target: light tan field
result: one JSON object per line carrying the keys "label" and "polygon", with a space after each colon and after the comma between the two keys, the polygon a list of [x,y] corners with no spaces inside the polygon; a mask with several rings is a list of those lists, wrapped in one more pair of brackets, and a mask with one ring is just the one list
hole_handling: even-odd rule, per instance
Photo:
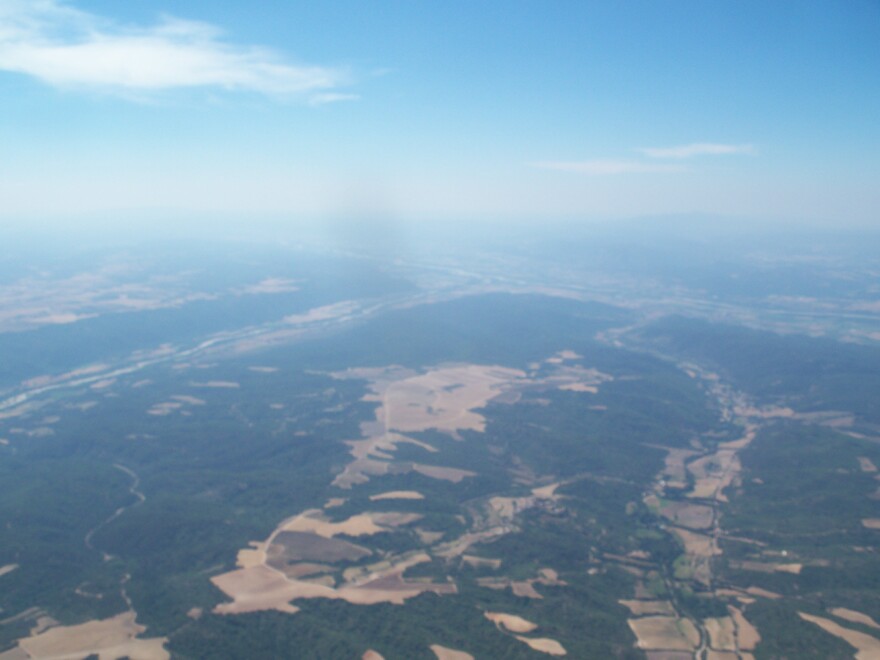
{"label": "light tan field", "polygon": [[693,475],[695,479],[694,488],[686,497],[701,499],[712,499],[723,502],[728,502],[723,492],[731,483],[741,468],[737,453],[738,448],[720,449],[714,453],[695,460],[687,464],[687,468]]}
{"label": "light tan field", "polygon": [[645,650],[693,651],[699,643],[700,639],[699,632],[690,620],[661,616],[628,619],[628,624],[638,639],[638,648]]}
{"label": "light tan field", "polygon": [[515,596],[536,599],[543,599],[543,597],[534,587],[532,581],[510,581],[510,588]]}
{"label": "light tan field", "polygon": [[486,418],[472,410],[484,407],[489,401],[503,392],[505,387],[526,376],[522,371],[495,366],[464,365],[466,366],[442,367],[424,374],[389,383],[382,389],[373,386],[375,394],[364,399],[382,403],[375,415],[386,429],[404,432],[434,429],[457,437],[458,430],[484,431]]}
{"label": "light tan field", "polygon": [[537,629],[538,625],[516,615],[485,611],[484,617],[493,622],[500,628],[513,633],[528,633]]}
{"label": "light tan field", "polygon": [[347,498],[329,498],[322,508],[326,509],[335,508],[343,505],[347,502]]}
{"label": "light tan field", "polygon": [[685,547],[685,551],[694,579],[708,586],[711,579],[711,569],[710,562],[712,557],[721,554],[717,541],[713,536],[706,535],[675,527],[669,527],[670,531],[679,538]]}
{"label": "light tan field", "polygon": [[540,652],[550,655],[557,656],[564,656],[568,653],[558,641],[547,638],[529,638],[515,634],[516,639],[524,643],[534,650]]}
{"label": "light tan field", "polygon": [[[370,476],[378,476],[386,474],[391,466],[389,462],[397,448],[397,444],[406,443],[416,445],[429,452],[436,453],[436,448],[424,442],[394,433],[381,433],[363,440],[350,441],[346,442],[351,448],[350,453],[354,458],[334,480],[333,485],[346,489],[350,488],[355,485],[367,482]],[[366,436],[372,429],[368,427],[364,430]]]}
{"label": "light tan field", "polygon": [[424,495],[416,491],[390,491],[370,496],[370,501],[393,500],[397,499],[404,500],[420,500],[424,499]]}
{"label": "light tan field", "polygon": [[260,366],[252,366],[247,368],[254,373],[263,373],[265,374],[278,372],[280,370],[276,367]]}
{"label": "light tan field", "polygon": [[866,626],[880,630],[880,625],[874,619],[867,615],[856,611],[845,608],[834,608],[829,610],[832,615],[854,623],[858,623]]}
{"label": "light tan field", "polygon": [[757,629],[746,619],[741,610],[734,607],[728,607],[736,629],[737,646],[740,651],[753,651],[761,640],[761,637]]}
{"label": "light tan field", "polygon": [[299,609],[289,603],[294,600],[313,598],[341,599],[353,604],[366,605],[380,603],[402,604],[408,599],[428,591],[440,594],[457,593],[454,583],[407,582],[402,575],[407,568],[431,560],[427,554],[419,553],[402,560],[381,572],[372,573],[360,581],[347,583],[334,587],[310,581],[290,579],[283,574],[264,565],[239,570],[213,577],[211,582],[234,600],[232,602],[219,604],[215,609],[215,613],[230,614],[268,610],[276,610],[289,613],[296,613]]}
{"label": "light tan field", "polygon": [[320,517],[320,510],[309,510],[282,523],[279,530],[286,531],[311,532],[323,537],[330,538],[339,534],[354,536],[372,535],[380,532],[387,531],[387,527],[383,527],[374,522],[374,514],[365,513],[353,516],[344,521],[336,523],[328,521]]}
{"label": "light tan field", "polygon": [[862,520],[863,526],[869,529],[873,529],[880,530],[880,518],[867,518]]}
{"label": "light tan field", "polygon": [[697,454],[696,450],[675,448],[671,448],[660,445],[647,444],[646,446],[665,450],[667,453],[665,460],[664,470],[661,474],[665,479],[669,487],[674,488],[685,488],[687,484],[686,468],[685,464],[688,458]]}
{"label": "light tan field", "polygon": [[19,564],[8,564],[0,567],[0,577],[1,577],[19,568]]}
{"label": "light tan field", "polygon": [[106,620],[92,621],[79,625],[53,628],[35,636],[19,640],[19,647],[24,650],[29,658],[61,658],[76,659],[96,655],[102,660],[115,660],[122,657],[128,657],[132,660],[168,660],[171,655],[163,648],[168,638],[138,639],[138,635],[144,632],[147,628],[136,623],[136,615],[132,610]]}
{"label": "light tan field", "polygon": [[371,649],[369,649],[361,656],[361,660],[384,660],[383,656],[377,652]]}
{"label": "light tan field", "polygon": [[648,600],[620,600],[618,602],[628,608],[632,614],[637,616],[650,615],[656,615],[675,616],[676,613],[672,605],[669,601]]}
{"label": "light tan field", "polygon": [[0,660],[29,660],[31,656],[29,656],[25,650],[18,646],[16,646],[11,649],[0,653]]}
{"label": "light tan field", "polygon": [[576,366],[560,367],[556,374],[531,382],[523,371],[497,366],[473,365],[452,365],[438,367],[421,374],[398,366],[350,369],[329,374],[334,378],[368,380],[370,392],[362,400],[376,403],[375,420],[361,425],[362,440],[348,441],[353,459],[334,480],[333,485],[347,489],[366,482],[372,477],[386,475],[393,468],[395,473],[415,471],[431,478],[447,480],[457,483],[476,474],[467,470],[416,463],[408,464],[391,464],[397,444],[405,442],[418,445],[427,451],[437,452],[435,447],[408,437],[402,433],[436,430],[461,440],[460,431],[485,431],[486,418],[477,411],[496,399],[507,402],[511,395],[519,396],[516,387],[535,382],[558,386],[594,386],[612,378],[595,370]]}
{"label": "light tan field", "polygon": [[444,532],[438,532],[427,530],[420,528],[415,528],[415,532],[418,537],[420,542],[424,545],[432,545],[444,537]]}
{"label": "light tan field", "polygon": [[803,564],[798,563],[780,564],[752,561],[730,561],[731,567],[743,570],[766,573],[781,572],[799,575],[803,568]]}
{"label": "light tan field", "polygon": [[453,483],[460,483],[464,478],[476,476],[476,473],[468,470],[430,465],[420,464],[412,464],[412,470],[430,478],[449,481]]}
{"label": "light tan field", "polygon": [[493,559],[469,555],[463,555],[462,559],[464,563],[472,567],[477,568],[486,567],[497,570],[502,564],[502,559]]}
{"label": "light tan field", "polygon": [[736,652],[730,651],[719,651],[710,648],[706,652],[705,660],[739,660],[740,656]]}
{"label": "light tan field", "polygon": [[452,649],[435,644],[430,646],[431,651],[435,654],[437,660],[474,660],[474,656],[465,652]]}
{"label": "light tan field", "polygon": [[711,618],[703,620],[703,625],[709,636],[709,644],[712,649],[718,651],[737,651],[736,632],[735,625],[733,619],[729,617]]}
{"label": "light tan field", "polygon": [[533,496],[540,499],[557,499],[555,492],[561,484],[559,483],[554,483],[549,485],[532,489]]}
{"label": "light tan field", "polygon": [[860,468],[863,472],[872,473],[877,472],[878,469],[871,460],[870,458],[864,457],[858,457]]}
{"label": "light tan field", "polygon": [[818,626],[830,634],[839,637],[858,650],[855,656],[856,660],[875,660],[880,657],[880,639],[867,634],[846,628],[828,619],[799,612],[801,618]]}

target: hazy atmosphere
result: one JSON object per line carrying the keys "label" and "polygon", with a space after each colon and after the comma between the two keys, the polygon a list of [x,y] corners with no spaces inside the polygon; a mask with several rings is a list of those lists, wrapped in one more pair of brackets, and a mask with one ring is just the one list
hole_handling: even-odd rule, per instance
{"label": "hazy atmosphere", "polygon": [[548,660],[870,660],[880,658],[880,7],[876,0],[837,2],[328,2],[0,0],[0,660]]}

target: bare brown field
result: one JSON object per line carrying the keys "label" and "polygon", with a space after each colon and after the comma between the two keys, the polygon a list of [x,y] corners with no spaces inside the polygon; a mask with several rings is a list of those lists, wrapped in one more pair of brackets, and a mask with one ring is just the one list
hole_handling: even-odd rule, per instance
{"label": "bare brown field", "polygon": [[538,625],[516,615],[486,611],[484,617],[493,622],[501,629],[515,633],[528,633],[537,629]]}
{"label": "bare brown field", "polygon": [[649,650],[682,651],[693,652],[699,643],[700,637],[696,627],[687,619],[680,619],[673,617],[653,616],[633,619],[628,619],[628,624],[638,639],[637,645],[640,649]]}
{"label": "bare brown field", "polygon": [[822,628],[824,631],[845,641],[857,650],[855,656],[856,660],[875,660],[880,657],[880,639],[864,633],[846,628],[828,619],[799,612],[801,618]]}
{"label": "bare brown field", "polygon": [[736,634],[737,646],[739,651],[753,651],[761,640],[761,637],[758,631],[745,617],[740,609],[733,607],[728,607],[736,629]]}
{"label": "bare brown field", "polygon": [[736,630],[733,618],[729,617],[711,618],[703,620],[703,625],[709,636],[709,644],[711,648],[716,651],[737,651]]}
{"label": "bare brown field", "polygon": [[697,459],[687,464],[687,469],[695,477],[695,484],[693,490],[686,497],[700,499],[712,499],[727,503],[727,499],[723,492],[731,483],[742,467],[736,454],[739,448],[720,449],[714,453]]}
{"label": "bare brown field", "polygon": [[719,651],[711,648],[706,651],[705,660],[740,660],[740,655],[733,651]]}
{"label": "bare brown field", "polygon": [[280,569],[287,563],[303,561],[321,561],[331,563],[335,563],[343,561],[356,561],[373,553],[368,549],[340,539],[329,538],[312,533],[289,531],[284,531],[275,537],[267,552],[268,564]]}
{"label": "bare brown field", "polygon": [[662,515],[672,522],[693,529],[705,529],[711,527],[714,521],[714,512],[712,507],[705,505],[674,501],[663,506],[660,510],[661,515]]}
{"label": "bare brown field", "polygon": [[424,499],[424,495],[416,491],[390,491],[370,496],[370,501],[392,500],[396,499],[409,500],[420,500]]}
{"label": "bare brown field", "polygon": [[872,529],[880,530],[880,518],[865,518],[867,519],[862,519],[862,523],[865,528]]}
{"label": "bare brown field", "polygon": [[867,615],[850,609],[837,607],[829,610],[831,614],[835,616],[851,622],[860,624],[880,630],[880,625],[874,619]]}
{"label": "bare brown field", "polygon": [[632,614],[636,616],[653,615],[675,616],[676,613],[672,605],[669,601],[652,600],[620,600],[618,602],[628,608]]}
{"label": "bare brown field", "polygon": [[374,650],[369,649],[361,656],[361,660],[384,660],[383,656]]}
{"label": "bare brown field", "polygon": [[557,641],[549,638],[529,638],[519,635],[515,635],[516,639],[524,643],[534,650],[540,652],[550,655],[557,656],[564,656],[568,653],[563,646]]}
{"label": "bare brown field", "polygon": [[145,631],[145,627],[136,623],[136,614],[132,611],[128,611],[106,620],[92,621],[79,625],[53,628],[35,636],[19,640],[19,647],[24,650],[29,658],[83,658],[90,655],[98,655],[101,660],[126,657],[136,660],[168,660],[171,655],[163,648],[168,638],[138,639],[137,636]]}
{"label": "bare brown field", "polygon": [[687,485],[687,478],[685,465],[687,460],[699,452],[689,449],[672,448],[660,445],[646,444],[645,446],[661,449],[666,451],[667,455],[664,462],[664,469],[660,475],[664,478],[668,487],[675,488],[685,488]]}
{"label": "bare brown field", "polygon": [[708,586],[711,579],[711,571],[710,562],[712,557],[720,555],[721,551],[718,547],[716,539],[712,536],[706,535],[675,527],[669,527],[670,531],[684,544],[685,551],[694,579]]}
{"label": "bare brown field", "polygon": [[437,660],[474,660],[474,656],[468,653],[444,647],[440,645],[435,644],[430,646],[430,650],[435,654]]}

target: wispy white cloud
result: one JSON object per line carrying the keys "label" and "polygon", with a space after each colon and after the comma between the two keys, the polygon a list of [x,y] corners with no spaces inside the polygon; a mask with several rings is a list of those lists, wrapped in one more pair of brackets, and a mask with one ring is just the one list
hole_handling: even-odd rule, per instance
{"label": "wispy white cloud", "polygon": [[359,100],[361,95],[349,93],[329,92],[314,93],[309,99],[309,103],[312,105],[324,105],[324,104]]}
{"label": "wispy white cloud", "polygon": [[686,168],[679,165],[647,162],[632,160],[599,159],[595,160],[573,161],[545,161],[533,163],[534,166],[541,169],[571,172],[590,175],[610,175],[636,173],[665,173],[682,171]]}
{"label": "wispy white cloud", "polygon": [[127,26],[74,8],[58,0],[0,0],[0,70],[27,74],[53,86],[122,92],[128,94],[200,87],[283,95],[297,95],[315,98],[318,103],[342,99],[343,95],[334,91],[347,82],[348,76],[344,71],[331,67],[295,64],[268,48],[234,44],[224,39],[222,31],[213,25],[164,16],[153,26]]}
{"label": "wispy white cloud", "polygon": [[716,155],[753,154],[755,150],[753,145],[747,144],[695,143],[690,144],[661,148],[643,148],[636,150],[650,158],[659,159],[685,159],[699,156]]}

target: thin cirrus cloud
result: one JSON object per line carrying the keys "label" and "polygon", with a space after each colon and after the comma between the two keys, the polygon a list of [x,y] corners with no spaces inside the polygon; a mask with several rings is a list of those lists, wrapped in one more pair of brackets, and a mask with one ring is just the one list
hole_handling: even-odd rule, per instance
{"label": "thin cirrus cloud", "polygon": [[646,162],[631,160],[599,159],[595,160],[573,161],[542,161],[533,164],[540,169],[570,172],[591,175],[607,175],[637,173],[659,173],[678,172],[684,170],[682,166],[674,164],[667,164]]}
{"label": "thin cirrus cloud", "polygon": [[748,144],[697,143],[691,144],[660,148],[643,148],[636,150],[649,158],[658,159],[686,159],[701,156],[724,155],[751,154],[755,152],[754,145]]}
{"label": "thin cirrus cloud", "polygon": [[82,88],[124,93],[147,93],[189,88],[207,88],[268,94],[305,96],[316,104],[353,99],[357,96],[336,91],[349,81],[346,72],[332,67],[294,64],[267,48],[234,44],[224,40],[221,30],[212,25],[165,16],[156,24],[144,27],[127,26],[71,7],[56,0],[0,0],[0,70],[25,74],[57,87]]}

